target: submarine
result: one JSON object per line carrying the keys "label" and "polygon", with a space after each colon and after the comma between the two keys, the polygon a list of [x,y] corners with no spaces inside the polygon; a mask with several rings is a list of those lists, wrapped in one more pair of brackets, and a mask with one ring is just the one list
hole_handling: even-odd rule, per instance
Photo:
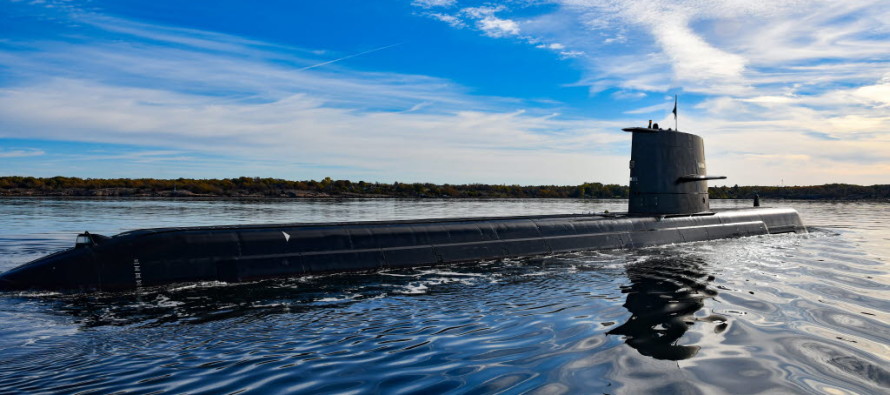
{"label": "submarine", "polygon": [[718,210],[710,210],[707,181],[727,177],[707,175],[702,137],[693,134],[650,126],[621,129],[632,134],[628,212],[616,213],[427,219],[416,220],[181,227],[133,230],[109,237],[86,232],[76,236],[75,247],[34,260],[0,274],[0,290],[56,290],[74,292],[125,291],[176,283],[215,281],[230,283],[272,278],[352,271],[376,271],[396,268],[426,266],[602,249],[625,249],[727,238],[807,231],[795,209],[758,207]]}

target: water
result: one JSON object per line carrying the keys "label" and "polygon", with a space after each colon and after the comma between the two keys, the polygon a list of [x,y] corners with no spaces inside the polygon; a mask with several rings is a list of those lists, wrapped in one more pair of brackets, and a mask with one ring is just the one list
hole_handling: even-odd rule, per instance
{"label": "water", "polygon": [[[0,295],[0,392],[91,393],[131,392],[204,393],[518,393],[887,393],[890,389],[890,265],[890,203],[771,202],[797,208],[812,232],[808,235],[779,235],[668,246],[631,251],[591,252],[367,274],[348,274],[274,280],[245,284],[186,284],[150,290],[141,294],[88,294],[25,293]],[[623,211],[626,201],[564,200],[434,200],[204,201],[1,199],[0,204],[0,271],[72,245],[75,234],[84,230],[110,235],[134,228],[185,225],[397,219],[439,217]],[[742,207],[750,201],[713,201],[714,207]]]}

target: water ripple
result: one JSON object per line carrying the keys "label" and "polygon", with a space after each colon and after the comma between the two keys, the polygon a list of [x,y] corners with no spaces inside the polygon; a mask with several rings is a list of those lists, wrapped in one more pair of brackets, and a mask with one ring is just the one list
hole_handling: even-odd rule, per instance
{"label": "water ripple", "polygon": [[[266,393],[598,393],[884,393],[890,390],[889,360],[890,285],[886,251],[887,229],[877,224],[890,221],[886,205],[843,206],[843,217],[835,203],[795,203],[813,229],[812,234],[757,237],[626,251],[590,252],[429,268],[271,280],[242,284],[209,283],[172,285],[126,294],[69,295],[53,293],[19,293],[0,296],[0,387],[9,392]],[[71,234],[103,224],[114,232],[133,226],[121,217],[150,226],[169,225],[176,221],[271,221],[291,214],[306,220],[337,220],[336,215],[355,215],[359,219],[411,218],[431,212],[452,215],[497,215],[517,212],[539,213],[620,210],[623,203],[587,201],[407,201],[217,202],[8,200],[0,207],[1,229],[19,229],[16,235],[0,229],[0,268],[8,268],[70,244]],[[60,224],[41,218],[75,212]],[[869,218],[868,226],[857,227],[857,218]]]}

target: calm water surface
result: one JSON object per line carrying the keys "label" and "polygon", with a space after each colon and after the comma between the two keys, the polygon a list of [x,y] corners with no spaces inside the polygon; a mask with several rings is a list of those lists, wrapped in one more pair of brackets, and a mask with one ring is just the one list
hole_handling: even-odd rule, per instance
{"label": "calm water surface", "polygon": [[[591,252],[365,274],[330,275],[236,284],[184,284],[129,294],[66,295],[51,293],[0,294],[0,392],[19,393],[294,393],[700,393],[889,393],[890,381],[890,203],[765,202],[765,205],[797,207],[812,232],[807,235],[779,235],[676,245],[631,251]],[[75,234],[84,230],[109,235],[136,228],[189,225],[400,219],[414,218],[624,211],[626,200],[434,200],[204,201],[0,199],[0,270],[6,270],[52,252],[72,246]],[[750,201],[713,201],[715,207],[747,207]]]}

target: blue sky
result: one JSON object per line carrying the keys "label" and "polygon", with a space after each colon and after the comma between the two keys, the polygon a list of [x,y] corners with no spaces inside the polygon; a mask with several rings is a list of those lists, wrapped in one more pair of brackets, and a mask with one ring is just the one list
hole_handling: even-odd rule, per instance
{"label": "blue sky", "polygon": [[649,119],[670,127],[674,94],[680,97],[679,127],[705,137],[710,173],[728,176],[727,184],[806,185],[839,182],[865,184],[890,183],[890,15],[887,1],[667,1],[521,0],[497,2],[446,0],[310,1],[0,1],[0,175],[105,177],[204,178],[255,176],[295,179],[349,179],[354,181],[525,184],[577,184],[588,181],[627,184],[630,136],[619,128],[646,124]]}

